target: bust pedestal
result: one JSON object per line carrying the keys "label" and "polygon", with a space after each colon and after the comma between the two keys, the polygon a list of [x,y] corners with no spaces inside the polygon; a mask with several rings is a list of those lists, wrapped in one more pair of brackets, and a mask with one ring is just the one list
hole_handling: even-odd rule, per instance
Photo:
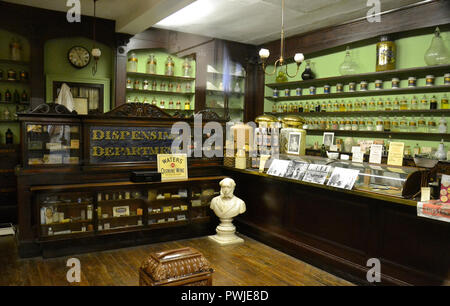
{"label": "bust pedestal", "polygon": [[215,235],[209,236],[209,238],[215,241],[221,245],[228,245],[232,244],[241,243],[245,241],[241,238],[235,235],[236,228],[235,227],[232,223],[233,218],[220,218],[221,223],[217,226],[216,230],[217,234]]}

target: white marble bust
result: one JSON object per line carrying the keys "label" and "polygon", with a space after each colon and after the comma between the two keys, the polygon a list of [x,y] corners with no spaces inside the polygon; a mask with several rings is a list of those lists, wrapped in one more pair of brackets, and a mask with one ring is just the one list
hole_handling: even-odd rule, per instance
{"label": "white marble bust", "polygon": [[233,195],[234,190],[236,185],[233,179],[229,178],[224,178],[219,184],[221,187],[220,195],[212,199],[210,207],[221,220],[221,224],[216,229],[217,235],[209,236],[210,238],[223,245],[243,242],[243,240],[235,235],[235,227],[232,223],[232,219],[238,215],[243,213],[247,210],[244,201]]}

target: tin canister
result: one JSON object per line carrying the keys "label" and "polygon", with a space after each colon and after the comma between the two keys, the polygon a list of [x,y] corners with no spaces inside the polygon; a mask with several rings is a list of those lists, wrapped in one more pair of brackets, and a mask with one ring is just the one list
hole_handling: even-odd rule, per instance
{"label": "tin canister", "polygon": [[427,75],[426,78],[426,86],[433,86],[434,84],[435,79],[434,75]]}
{"label": "tin canister", "polygon": [[349,85],[349,91],[352,92],[356,91],[356,83],[354,82],[350,82]]}
{"label": "tin canister", "polygon": [[446,73],[444,76],[444,84],[446,85],[450,85],[450,73]]}
{"label": "tin canister", "polygon": [[324,85],[324,94],[330,94],[331,90],[331,89],[330,85]]}
{"label": "tin canister", "polygon": [[290,96],[290,89],[285,89],[285,96],[288,97]]}
{"label": "tin canister", "polygon": [[408,80],[408,87],[416,87],[417,83],[417,79],[414,77],[409,77]]}
{"label": "tin canister", "polygon": [[338,93],[342,93],[344,89],[344,87],[342,83],[337,83],[336,86],[336,92]]}
{"label": "tin canister", "polygon": [[381,80],[376,80],[375,83],[375,89],[378,90],[382,89],[383,87],[383,81]]}
{"label": "tin canister", "polygon": [[316,93],[316,87],[312,86],[309,88],[310,95],[315,95]]}
{"label": "tin canister", "polygon": [[400,80],[397,78],[393,78],[392,81],[392,89],[398,89],[400,86]]}
{"label": "tin canister", "polygon": [[365,81],[361,81],[360,86],[360,91],[367,91],[368,89],[368,83]]}
{"label": "tin canister", "polygon": [[297,88],[296,90],[296,94],[297,96],[301,96],[302,94],[302,89],[301,88]]}

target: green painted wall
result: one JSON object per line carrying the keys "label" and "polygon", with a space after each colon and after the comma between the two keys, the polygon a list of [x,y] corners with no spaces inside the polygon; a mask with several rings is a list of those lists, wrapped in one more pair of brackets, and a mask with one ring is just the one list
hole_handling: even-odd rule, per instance
{"label": "green painted wall", "polygon": [[[416,31],[417,35],[412,35],[395,41],[397,47],[396,68],[401,69],[426,66],[424,59],[424,55],[431,43],[433,34],[431,29],[429,34],[423,35]],[[332,49],[328,54],[312,57],[306,59],[311,61],[312,69],[317,78],[322,78],[340,76],[339,67],[344,60],[347,45]],[[349,45],[352,51],[352,56],[358,64],[360,68],[360,73],[366,73],[375,72],[376,54],[376,44],[362,45],[359,43]],[[438,143],[434,141],[419,140],[401,140],[408,146],[414,147],[418,142],[420,146],[426,146],[437,147]],[[450,52],[450,25],[440,27],[442,37],[446,45],[448,51]],[[266,99],[264,106],[264,112],[272,112],[273,105],[294,103],[298,105],[297,101],[290,101],[274,103]],[[389,97],[392,103],[396,97],[400,100],[404,96],[410,101],[414,95],[386,95],[382,96],[374,97],[376,102],[379,97],[386,101]],[[317,136],[309,135],[307,138],[307,147],[312,146],[315,142],[322,143],[322,136]],[[416,95],[419,100],[425,94],[429,100],[434,95],[437,97],[439,102],[445,93],[420,93]],[[369,102],[372,97],[363,97],[359,98],[352,98],[338,99],[339,103],[348,101],[365,100]],[[294,78],[289,78],[289,81],[301,81],[301,73],[305,70],[305,65],[303,62],[298,75]],[[275,82],[275,76],[266,76],[265,80],[266,84]],[[443,76],[436,76],[436,85],[441,85],[444,83]],[[296,63],[288,64],[291,75],[295,72]],[[273,92],[271,88],[265,87],[265,96],[272,96]],[[310,102],[324,102],[328,103],[329,99],[325,100],[298,101],[301,103]],[[353,118],[351,112],[346,112],[339,117]],[[425,79],[418,79],[418,86],[423,86],[425,83]],[[309,95],[309,88],[303,88],[302,95]],[[384,82],[384,88],[391,88],[391,82]],[[323,86],[316,89],[318,94],[323,94]],[[407,87],[407,80],[402,80],[400,86]],[[336,92],[335,84],[331,84],[331,93]],[[374,83],[369,83],[369,90],[374,88]],[[344,90],[348,92],[348,84],[345,84]],[[272,71],[273,66],[269,66],[267,71]],[[295,96],[295,89],[290,93]],[[363,138],[355,138],[356,142]],[[449,118],[447,118],[447,124],[450,124]],[[450,146],[446,143],[446,150]],[[441,118],[433,118],[437,121]],[[336,137],[344,139],[347,137]],[[284,96],[283,92],[279,95]],[[301,46],[298,51],[301,52]],[[331,102],[334,104],[335,99]],[[450,93],[446,94],[450,97]]]}
{"label": "green painted wall", "polygon": [[[22,46],[22,61],[30,61],[30,45],[26,38],[11,32],[0,29],[0,59],[10,59],[10,43],[13,38],[18,38]],[[20,143],[20,134],[19,123],[4,122],[0,122],[0,143],[5,144],[5,133],[9,127],[14,135],[14,143]],[[0,100],[4,102],[4,95],[7,88],[12,94],[17,89],[21,95],[23,89],[30,95],[30,89],[29,84],[21,84],[19,83],[11,84],[0,82],[0,92],[2,97]],[[6,74],[7,70],[12,69],[17,72],[21,71],[25,71],[29,72],[30,70],[29,66],[23,65],[0,63],[0,68],[3,72],[3,78],[6,79]],[[4,119],[4,113],[7,108],[10,113],[16,113],[16,106],[12,105],[2,105],[0,102],[0,119]]]}
{"label": "green painted wall", "polygon": [[[137,50],[129,51],[128,55],[135,53],[138,59],[138,63],[137,72],[146,73],[146,64],[150,54],[155,54],[157,64],[156,67],[156,74],[163,75],[165,74],[165,64],[168,57],[170,55],[174,61],[174,76],[183,76],[182,66],[184,59],[157,49],[145,49],[141,50]],[[184,103],[188,100],[186,97],[174,95],[172,96],[166,95],[144,94],[132,92],[127,94],[127,98],[131,98],[132,103],[137,97],[141,103],[146,97],[149,103],[155,98],[159,104],[161,100],[165,100],[165,107],[167,108],[170,100],[172,99],[175,107],[177,101],[179,100],[182,105],[182,109],[184,109]],[[196,60],[191,60],[192,77],[195,77],[196,73]],[[195,109],[195,95],[189,100],[191,109]],[[152,82],[152,78],[139,78],[142,87],[142,81],[146,79],[149,81],[150,87]],[[195,92],[195,81],[191,82],[191,90]],[[156,79],[157,83],[157,91],[160,87],[161,79]],[[180,82],[182,85],[182,92],[184,92],[184,86],[185,82]],[[167,90],[168,81],[164,80],[165,85]],[[173,82],[175,92],[177,82]],[[130,77],[130,78],[134,84],[134,77]]]}
{"label": "green painted wall", "polygon": [[112,49],[100,43],[95,44],[102,52],[97,68],[97,72],[95,76],[92,75],[92,68],[94,64],[93,58],[87,67],[81,69],[77,69],[70,64],[67,58],[67,54],[70,48],[74,46],[80,46],[85,47],[88,51],[92,50],[93,45],[93,41],[89,39],[80,37],[74,38],[60,38],[47,41],[44,48],[44,71],[46,78],[46,98],[47,102],[53,102],[58,97],[53,97],[52,80],[72,82],[95,83],[104,84],[104,112],[110,110],[111,100],[115,99],[111,94],[111,84],[114,80],[115,66],[113,53]]}

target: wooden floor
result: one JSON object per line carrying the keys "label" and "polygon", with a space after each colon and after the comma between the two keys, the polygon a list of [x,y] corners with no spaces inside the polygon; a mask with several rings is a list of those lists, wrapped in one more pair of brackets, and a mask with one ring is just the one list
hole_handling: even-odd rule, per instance
{"label": "wooden floor", "polygon": [[219,246],[206,237],[140,246],[128,248],[49,259],[38,258],[26,259],[18,259],[15,243],[12,237],[0,237],[0,285],[70,285],[66,280],[67,271],[66,262],[70,257],[78,258],[81,263],[81,285],[97,285],[101,286],[128,285],[138,285],[139,278],[138,269],[142,261],[152,252],[172,249],[189,246],[197,249],[208,259],[214,269],[213,280],[213,285],[220,286],[270,286],[275,285],[284,286],[288,285],[301,286],[305,285],[320,286],[324,285],[341,286],[353,285],[346,281],[303,262],[247,237],[239,235],[245,239],[245,243],[231,246]]}

